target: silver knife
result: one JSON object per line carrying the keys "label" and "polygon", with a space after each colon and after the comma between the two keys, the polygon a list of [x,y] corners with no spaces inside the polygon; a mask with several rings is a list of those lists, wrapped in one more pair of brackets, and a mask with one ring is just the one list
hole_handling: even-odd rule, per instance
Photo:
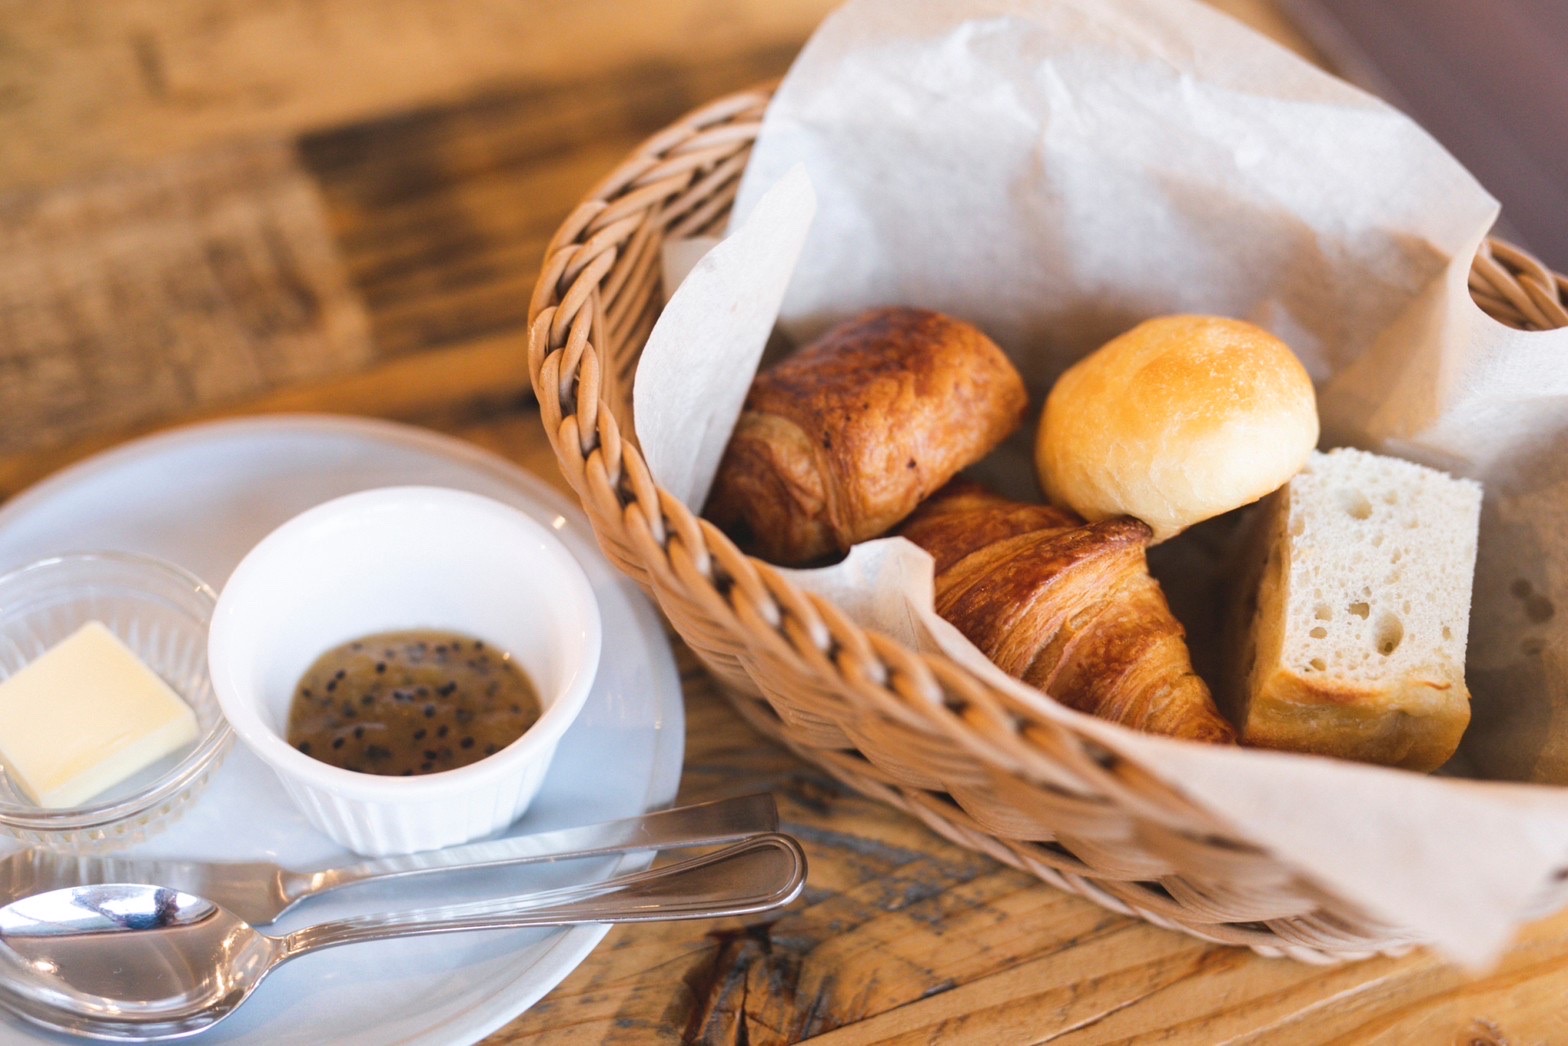
{"label": "silver knife", "polygon": [[118,856],[80,856],[40,849],[20,850],[0,860],[0,904],[61,887],[120,882],[169,886],[210,899],[255,925],[266,925],[304,899],[353,884],[448,871],[542,862],[637,851],[719,844],[774,830],[778,827],[777,809],[771,795],[758,794],[669,809],[627,819],[468,844],[408,855],[378,858],[336,868],[290,869],[268,861],[216,862]]}

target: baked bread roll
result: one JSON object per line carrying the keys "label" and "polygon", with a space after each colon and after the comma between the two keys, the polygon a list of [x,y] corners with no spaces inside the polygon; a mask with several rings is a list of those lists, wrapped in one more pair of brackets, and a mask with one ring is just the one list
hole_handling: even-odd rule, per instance
{"label": "baked bread roll", "polygon": [[1251,323],[1219,317],[1169,316],[1147,321],[1107,343],[1066,371],[1049,393],[1037,435],[1036,466],[1047,497],[1093,521],[1128,514],[1149,524],[1158,543],[1193,524],[1250,503],[1278,488],[1300,468],[1318,440],[1319,428],[1312,382],[1286,344]]}
{"label": "baked bread roll", "polygon": [[972,325],[932,312],[905,307],[871,311],[838,327],[756,377],[717,472],[704,515],[727,532],[743,549],[776,564],[799,566],[842,553],[858,542],[884,534],[963,468],[979,460],[1021,424],[1028,401],[1023,382],[1000,348]]}
{"label": "baked bread roll", "polygon": [[1471,717],[1464,667],[1481,495],[1480,485],[1411,463],[1352,449],[1313,454],[1305,468],[1263,506],[1251,573],[1240,604],[1241,626],[1235,648],[1237,680],[1224,698],[1247,744],[1322,754],[1424,771],[1437,769],[1453,754]]}
{"label": "baked bread roll", "polygon": [[1071,707],[1140,730],[1210,742],[1233,742],[1234,729],[1219,715],[1205,683],[1194,673],[1181,625],[1171,613],[1159,585],[1147,571],[1145,551],[1151,532],[1144,523],[1124,517],[1087,524],[1065,509],[1012,502],[965,480],[957,480],[921,507],[900,530],[903,535],[931,553],[935,561],[935,609],[1003,670]]}

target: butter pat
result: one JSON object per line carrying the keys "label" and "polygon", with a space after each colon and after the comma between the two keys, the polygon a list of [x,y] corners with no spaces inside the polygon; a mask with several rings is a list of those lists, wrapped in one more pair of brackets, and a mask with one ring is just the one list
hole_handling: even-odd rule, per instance
{"label": "butter pat", "polygon": [[103,624],[93,620],[0,684],[0,761],[13,781],[41,807],[60,808],[79,805],[197,739],[199,731],[193,710]]}

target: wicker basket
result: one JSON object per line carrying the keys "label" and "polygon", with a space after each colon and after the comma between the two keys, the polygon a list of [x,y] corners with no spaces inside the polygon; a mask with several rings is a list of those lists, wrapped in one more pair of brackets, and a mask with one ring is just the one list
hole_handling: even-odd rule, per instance
{"label": "wicker basket", "polygon": [[[943,836],[1110,908],[1207,939],[1307,961],[1328,962],[1403,951],[1421,942],[1409,930],[1372,920],[1354,905],[1299,877],[1262,849],[1224,827],[1159,779],[1068,728],[1038,716],[943,657],[922,655],[853,624],[831,605],[802,592],[765,564],[741,553],[725,536],[655,484],[631,434],[630,385],[638,357],[660,309],[660,242],[722,229],[770,95],[765,89],[730,96],[700,109],[646,142],[572,213],[552,241],[531,305],[529,364],[547,433],[566,477],[584,504],[605,553],[656,600],[679,633],[721,681],[746,720],[855,789],[912,814]],[[1493,241],[1473,263],[1470,285],[1476,299],[1494,318],[1526,330],[1568,326],[1564,280],[1518,250]],[[1568,904],[1568,881],[1540,902],[1542,912]]]}

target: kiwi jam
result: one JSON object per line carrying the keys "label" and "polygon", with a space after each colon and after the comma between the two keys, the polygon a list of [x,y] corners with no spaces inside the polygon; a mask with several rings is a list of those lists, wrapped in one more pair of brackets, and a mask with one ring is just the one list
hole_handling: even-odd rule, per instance
{"label": "kiwi jam", "polygon": [[409,630],[374,634],[334,647],[316,660],[296,685],[287,727],[287,741],[301,752],[334,766],[365,773],[396,776],[436,773],[474,763],[513,742],[540,717],[541,707],[537,691],[525,673],[508,656],[471,637],[445,631]]}

